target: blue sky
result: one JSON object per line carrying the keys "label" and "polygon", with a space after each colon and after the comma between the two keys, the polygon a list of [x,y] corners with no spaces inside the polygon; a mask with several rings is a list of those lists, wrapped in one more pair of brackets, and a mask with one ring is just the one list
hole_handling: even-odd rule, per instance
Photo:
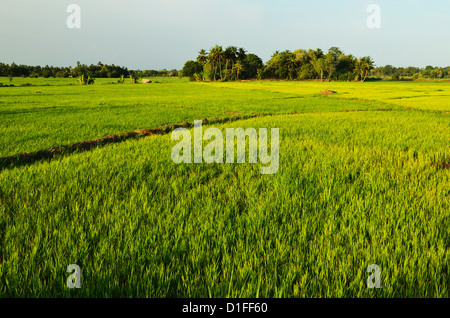
{"label": "blue sky", "polygon": [[[241,46],[258,55],[266,62],[275,51],[315,48],[326,50],[334,45],[358,57],[370,55],[378,66],[389,64],[397,66],[450,66],[450,0],[322,0],[309,1],[299,0],[78,0],[0,0],[0,62],[35,65],[75,66],[77,60],[87,64],[99,62],[125,66],[131,69],[180,69],[186,60],[195,59],[197,51],[202,48],[208,49],[216,44]],[[70,29],[66,26],[67,6],[73,3],[81,7],[81,29]],[[381,29],[368,29],[366,22],[369,15],[366,10],[369,4],[378,4],[381,9]]]}

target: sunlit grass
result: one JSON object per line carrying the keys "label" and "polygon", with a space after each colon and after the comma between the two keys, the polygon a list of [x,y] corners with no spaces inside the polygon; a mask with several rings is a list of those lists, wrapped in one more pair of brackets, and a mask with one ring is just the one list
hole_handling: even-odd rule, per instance
{"label": "sunlit grass", "polygon": [[330,98],[337,98],[367,100],[411,107],[418,109],[442,111],[449,111],[450,89],[450,84],[447,82],[393,82],[389,81],[379,82],[367,82],[363,83],[357,82],[303,82],[281,81],[254,81],[256,82],[236,83],[213,83],[213,85],[238,89],[277,92],[289,94],[297,94],[301,95],[316,94],[322,90],[332,90],[338,92]]}
{"label": "sunlit grass", "polygon": [[397,106],[374,104],[359,101],[335,100],[320,95],[320,87],[316,87],[315,94],[308,92],[303,95],[274,92],[262,90],[256,91],[241,89],[228,89],[214,83],[192,83],[182,79],[155,79],[153,84],[128,85],[48,86],[0,88],[0,156],[4,156],[50,148],[102,137],[146,128],[155,128],[163,125],[181,123],[185,121],[192,122],[197,119],[230,117],[255,113],[270,114],[278,113],[339,111],[346,110],[391,109]]}
{"label": "sunlit grass", "polygon": [[[384,297],[448,297],[449,253],[450,170],[437,169],[433,164],[448,159],[449,119],[439,114],[401,111],[381,112],[362,112],[305,114],[263,117],[214,126],[223,129],[229,127],[280,128],[280,169],[276,175],[260,175],[259,164],[173,164],[170,157],[173,144],[169,135],[148,137],[25,167],[0,172],[0,226],[2,230],[0,292],[4,296],[67,296],[212,297]],[[82,271],[82,289],[72,291],[65,287],[68,264],[78,264]],[[379,290],[366,289],[367,266],[374,263],[381,266],[383,287]]]}

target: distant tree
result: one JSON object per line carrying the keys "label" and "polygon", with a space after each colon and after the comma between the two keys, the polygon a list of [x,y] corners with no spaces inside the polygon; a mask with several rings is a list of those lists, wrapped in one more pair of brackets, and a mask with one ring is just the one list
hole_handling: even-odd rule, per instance
{"label": "distant tree", "polygon": [[225,61],[225,80],[227,80],[228,74],[228,65],[231,64],[231,68],[232,70],[234,66],[233,64],[237,57],[236,54],[236,47],[228,46],[223,53],[223,57]]}
{"label": "distant tree", "polygon": [[243,60],[246,58],[246,54],[247,52],[244,48],[240,47],[237,51],[237,59],[242,61]]}
{"label": "distant tree", "polygon": [[287,56],[286,66],[288,70],[289,78],[291,80],[293,80],[294,77],[296,77],[297,62],[295,54],[289,52],[289,56]]}
{"label": "distant tree", "polygon": [[[264,67],[263,60],[256,55],[254,54],[247,54],[245,60],[240,62],[243,64],[242,78],[248,79],[255,78],[257,77],[258,73],[258,71]],[[234,69],[234,64],[233,67]]]}
{"label": "distant tree", "polygon": [[319,59],[320,58],[324,57],[323,51],[319,48],[315,50],[310,49],[308,50],[308,54],[311,60],[315,61]]}
{"label": "distant tree", "polygon": [[137,84],[138,82],[139,77],[137,73],[135,72],[131,72],[129,76],[130,78],[130,82],[133,84]]}
{"label": "distant tree", "polygon": [[308,53],[310,63],[315,71],[319,78],[323,81],[324,74],[325,70],[327,67],[325,58],[322,50],[318,48],[318,49],[314,50],[310,49],[306,52]]}
{"label": "distant tree", "polygon": [[314,78],[314,75],[315,71],[313,66],[311,63],[311,57],[308,53],[308,52],[302,49],[297,50],[292,53],[295,55],[295,59],[297,63],[297,68],[296,73],[298,79],[305,79]]}
{"label": "distant tree", "polygon": [[235,69],[234,68],[234,64],[237,62],[238,58],[238,48],[235,46],[230,46],[229,48],[230,52],[231,64],[231,70]]}
{"label": "distant tree", "polygon": [[216,81],[217,68],[218,69],[219,67],[219,73],[222,81],[223,79],[222,69],[222,65],[224,58],[224,52],[222,46],[216,45],[214,47],[210,49],[209,58],[212,64],[214,71],[214,81]]}
{"label": "distant tree", "polygon": [[264,72],[266,77],[276,78],[279,79],[283,79],[292,78],[296,67],[295,58],[296,58],[295,54],[287,50],[283,52],[276,51],[273,55],[271,59],[268,61]]}
{"label": "distant tree", "polygon": [[328,52],[325,56],[326,68],[328,75],[328,81],[330,81],[333,74],[336,70],[337,69],[339,60],[343,54],[343,53],[339,48],[335,47],[331,47]]}
{"label": "distant tree", "polygon": [[42,72],[42,76],[45,78],[48,78],[52,76],[52,73],[50,69],[46,68],[44,68]]}
{"label": "distant tree", "polygon": [[356,58],[350,54],[351,55],[347,55],[343,54],[339,59],[337,64],[336,71],[336,75],[339,80],[348,80],[346,81],[353,80],[355,77],[355,68]]}
{"label": "distant tree", "polygon": [[207,54],[206,50],[202,49],[198,52],[197,62],[199,62],[203,67],[208,60],[208,52]]}
{"label": "distant tree", "polygon": [[214,80],[215,75],[215,71],[213,66],[211,62],[212,61],[207,61],[203,67],[203,80],[209,81]]}
{"label": "distant tree", "polygon": [[95,79],[90,75],[81,74],[78,78],[79,83],[82,85],[90,85],[95,83]]}
{"label": "distant tree", "polygon": [[369,56],[358,59],[355,66],[355,71],[359,76],[361,80],[361,83],[365,81],[369,73],[374,67],[374,63],[370,56],[369,58]]}
{"label": "distant tree", "polygon": [[187,77],[193,78],[194,74],[203,72],[203,68],[202,64],[196,61],[193,61],[191,60],[186,62],[182,70],[182,76]]}
{"label": "distant tree", "polygon": [[395,72],[395,68],[391,65],[386,65],[385,67],[384,65],[383,71],[383,75],[389,76],[391,75]]}
{"label": "distant tree", "polygon": [[322,57],[312,61],[312,64],[314,68],[319,76],[321,81],[323,81],[324,76],[324,72],[327,66],[325,59]]}
{"label": "distant tree", "polygon": [[168,74],[170,77],[174,77],[178,76],[178,70],[174,69],[171,69],[168,73]]}
{"label": "distant tree", "polygon": [[237,76],[237,80],[239,80],[239,76],[240,74],[244,69],[244,67],[241,61],[242,60],[239,60],[235,63],[234,68],[236,71]]}

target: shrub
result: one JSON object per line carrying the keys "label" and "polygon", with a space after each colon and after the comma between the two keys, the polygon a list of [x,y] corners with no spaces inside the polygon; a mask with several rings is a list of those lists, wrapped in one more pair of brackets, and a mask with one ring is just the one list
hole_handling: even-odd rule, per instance
{"label": "shrub", "polygon": [[90,85],[95,83],[95,79],[89,75],[87,75],[87,76],[83,74],[77,78],[80,84],[83,85]]}
{"label": "shrub", "polygon": [[137,74],[133,73],[131,74],[130,75],[130,82],[133,84],[137,84],[138,82],[139,76]]}

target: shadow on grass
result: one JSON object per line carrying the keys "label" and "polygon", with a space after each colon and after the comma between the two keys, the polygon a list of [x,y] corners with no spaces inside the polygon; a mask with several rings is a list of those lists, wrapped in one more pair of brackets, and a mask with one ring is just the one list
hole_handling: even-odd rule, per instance
{"label": "shadow on grass", "polygon": [[[110,135],[100,138],[48,149],[41,150],[29,153],[23,153],[0,158],[0,171],[9,168],[17,167],[32,164],[38,161],[51,159],[56,156],[58,156],[87,151],[93,148],[101,147],[113,143],[117,143],[132,139],[137,139],[153,135],[162,135],[167,134],[178,128],[192,128],[194,124],[186,122],[182,122],[184,123],[168,125],[152,129],[144,129],[120,134]],[[230,122],[259,116],[263,115],[256,113],[248,115],[231,117],[207,119],[206,118],[202,119],[202,123],[207,124]]]}

